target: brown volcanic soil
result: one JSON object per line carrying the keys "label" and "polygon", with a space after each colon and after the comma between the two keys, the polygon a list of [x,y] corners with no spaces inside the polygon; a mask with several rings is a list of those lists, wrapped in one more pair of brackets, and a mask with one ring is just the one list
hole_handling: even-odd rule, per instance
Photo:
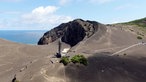
{"label": "brown volcanic soil", "polygon": [[[70,52],[68,54],[72,56],[72,55],[77,54],[82,54],[86,56],[89,62],[89,66],[83,66],[78,64],[76,65],[70,64],[67,66],[63,66],[62,64],[58,63],[58,59],[54,58],[52,58],[53,56],[57,51],[57,41],[52,43],[48,45],[44,45],[40,46],[36,45],[27,45],[10,42],[6,40],[0,39],[0,82],[11,82],[14,77],[15,73],[16,74],[16,78],[21,82],[145,82],[146,80],[145,75],[146,77],[146,45],[142,45],[136,46],[120,53],[112,56],[111,57],[112,53],[116,52],[124,48],[126,48],[134,44],[141,42],[141,40],[138,40],[136,30],[132,31],[130,31],[131,27],[111,26],[107,26],[107,31],[100,37],[99,38],[98,33],[96,33],[88,39],[86,39],[82,41],[72,48]],[[68,47],[67,45],[63,44],[63,47]],[[146,42],[145,37],[144,37],[143,41]],[[126,53],[126,55],[122,54]]]}
{"label": "brown volcanic soil", "polygon": [[[48,65],[50,64],[49,55],[53,55],[56,52],[55,49],[56,48],[57,47],[49,45],[51,47],[45,46],[28,45],[19,44],[15,43],[0,39],[0,82],[11,82],[11,81],[16,73],[16,78],[17,76],[19,80],[20,79],[21,82],[41,82],[40,80],[36,81],[30,80],[31,78],[35,78],[36,75],[37,77],[42,67],[48,64]],[[43,79],[42,82],[44,82]]]}
{"label": "brown volcanic soil", "polygon": [[[86,40],[84,40],[74,47],[72,48],[73,52],[74,50],[78,53],[92,54],[102,52],[110,52],[112,53],[127,47],[132,45],[135,44],[139,43],[143,41],[144,42],[146,42],[146,37],[143,37],[143,40],[138,40],[137,37],[138,36],[136,32],[138,31],[133,32],[135,31],[132,31],[128,30],[132,28],[128,26],[126,27],[127,26],[120,27],[122,26],[107,26],[107,30],[105,34],[101,35],[103,36],[101,37],[98,39],[97,40],[98,34],[96,33],[88,39]],[[142,52],[138,52],[139,54]],[[144,53],[143,55],[145,55]]]}
{"label": "brown volcanic soil", "polygon": [[[66,76],[70,78],[70,81],[66,81],[69,82],[145,82],[146,78],[145,79],[146,73],[146,61],[142,61],[138,59],[126,58],[115,56],[107,56],[111,53],[98,53],[97,54],[93,56],[88,58],[89,63],[88,66],[73,65],[71,64],[69,65],[65,68],[66,72]],[[106,55],[104,54],[108,54]]]}

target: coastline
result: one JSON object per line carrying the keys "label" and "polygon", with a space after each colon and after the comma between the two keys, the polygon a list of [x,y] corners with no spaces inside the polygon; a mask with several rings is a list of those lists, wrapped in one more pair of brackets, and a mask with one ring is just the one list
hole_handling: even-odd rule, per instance
{"label": "coastline", "polygon": [[0,38],[8,40],[13,42],[20,43],[24,44],[37,45],[37,43],[39,40],[43,35],[46,31],[47,30],[0,30]]}

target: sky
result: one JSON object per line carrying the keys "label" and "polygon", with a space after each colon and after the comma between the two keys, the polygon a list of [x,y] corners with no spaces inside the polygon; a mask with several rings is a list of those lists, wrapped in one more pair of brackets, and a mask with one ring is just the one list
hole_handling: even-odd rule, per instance
{"label": "sky", "polygon": [[65,23],[72,20],[80,18],[80,19],[96,21],[105,24],[109,24],[121,22],[125,22],[129,21],[146,17],[146,5],[145,7],[146,0],[0,0],[0,30],[49,30],[61,24],[61,23]]}

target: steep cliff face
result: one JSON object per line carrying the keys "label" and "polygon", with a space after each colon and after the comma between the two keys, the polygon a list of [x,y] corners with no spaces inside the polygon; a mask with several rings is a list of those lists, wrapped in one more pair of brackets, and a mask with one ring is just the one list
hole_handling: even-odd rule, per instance
{"label": "steep cliff face", "polygon": [[64,23],[53,29],[45,33],[43,37],[39,40],[38,45],[43,45],[48,44],[55,41],[56,40],[60,38],[61,38],[62,41],[70,45],[70,46],[74,46],[75,45],[81,41],[86,37],[87,38],[91,37],[92,35],[98,31],[98,29],[102,28],[103,30],[103,27],[105,31],[106,29],[107,28],[103,25],[97,22],[93,21],[85,21],[81,19],[76,19],[76,20],[66,23]]}

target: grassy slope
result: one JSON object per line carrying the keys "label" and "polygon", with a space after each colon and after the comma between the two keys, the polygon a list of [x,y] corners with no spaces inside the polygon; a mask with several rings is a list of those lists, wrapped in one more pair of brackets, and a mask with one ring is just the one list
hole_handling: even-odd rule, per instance
{"label": "grassy slope", "polygon": [[146,17],[144,18],[143,18],[135,20],[129,22],[121,23],[116,23],[119,24],[128,25],[132,25],[137,27],[144,32],[146,32]]}
{"label": "grassy slope", "polygon": [[140,19],[128,22],[122,24],[134,25],[137,25],[138,26],[146,29],[146,17],[141,19]]}

